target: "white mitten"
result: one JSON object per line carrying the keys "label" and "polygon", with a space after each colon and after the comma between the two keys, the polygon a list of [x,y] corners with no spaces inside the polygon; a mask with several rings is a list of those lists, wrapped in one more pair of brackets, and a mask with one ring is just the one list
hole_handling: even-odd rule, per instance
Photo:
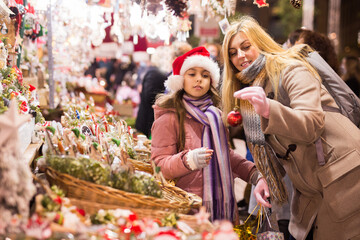
{"label": "white mitten", "polygon": [[197,148],[188,152],[186,156],[186,162],[192,171],[193,170],[201,169],[207,166],[209,163],[212,156],[213,150],[203,147],[201,148]]}

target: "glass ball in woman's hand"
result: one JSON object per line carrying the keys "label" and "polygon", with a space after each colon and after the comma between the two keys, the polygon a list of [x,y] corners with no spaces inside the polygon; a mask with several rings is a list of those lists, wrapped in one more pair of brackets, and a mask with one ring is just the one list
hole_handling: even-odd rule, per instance
{"label": "glass ball in woman's hand", "polygon": [[239,111],[238,110],[234,110],[230,112],[229,113],[227,116],[227,121],[230,126],[235,127],[242,123],[242,117]]}

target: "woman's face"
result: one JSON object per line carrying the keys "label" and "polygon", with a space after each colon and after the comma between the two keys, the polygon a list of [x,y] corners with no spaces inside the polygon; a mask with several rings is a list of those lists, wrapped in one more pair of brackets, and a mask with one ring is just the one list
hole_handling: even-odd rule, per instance
{"label": "woman's face", "polygon": [[201,67],[193,67],[186,71],[184,75],[184,91],[190,96],[196,99],[201,97],[207,93],[209,91],[211,82],[210,72],[205,69]]}
{"label": "woman's face", "polygon": [[245,34],[241,32],[239,32],[230,40],[228,53],[230,58],[230,60],[235,67],[240,71],[241,71],[248,67],[252,62],[256,60],[259,55],[259,52],[256,47],[252,45]]}

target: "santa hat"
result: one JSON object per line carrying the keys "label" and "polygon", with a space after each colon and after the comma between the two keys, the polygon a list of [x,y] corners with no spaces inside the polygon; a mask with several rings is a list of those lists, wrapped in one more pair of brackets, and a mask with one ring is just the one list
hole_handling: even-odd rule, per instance
{"label": "santa hat", "polygon": [[173,71],[172,75],[168,77],[164,84],[166,88],[170,91],[175,92],[179,90],[183,89],[184,84],[184,80],[183,76],[185,72],[191,68],[196,67],[201,67],[205,69],[210,72],[212,83],[211,81],[212,86],[216,88],[218,85],[220,77],[220,69],[217,63],[210,58],[210,54],[205,47],[200,46],[193,49],[181,56],[175,59],[172,66],[173,67]]}

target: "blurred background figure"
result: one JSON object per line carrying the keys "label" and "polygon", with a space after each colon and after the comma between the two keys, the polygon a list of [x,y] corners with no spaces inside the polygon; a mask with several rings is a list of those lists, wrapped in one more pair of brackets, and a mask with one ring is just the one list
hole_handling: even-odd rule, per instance
{"label": "blurred background figure", "polygon": [[91,76],[92,78],[96,77],[96,70],[100,67],[99,63],[98,63],[96,58],[94,58],[94,59],[89,67],[85,70],[84,75],[87,76]]}
{"label": "blurred background figure", "polygon": [[344,72],[342,74],[342,78],[349,87],[353,90],[356,95],[360,97],[360,61],[358,57],[354,56],[347,56],[342,59],[342,68]]}
{"label": "blurred background figure", "polygon": [[221,58],[221,45],[216,43],[205,43],[204,46],[209,52],[210,53],[210,57],[219,64],[219,67],[222,63]]}
{"label": "blurred background figure", "polygon": [[[214,61],[218,63],[220,70],[220,76],[222,73],[223,67],[223,63],[221,51],[221,45],[216,43],[205,43],[203,46],[209,51],[210,55],[210,56]],[[218,86],[218,88],[217,88],[219,92],[222,84],[222,79],[221,77]]]}
{"label": "blurred background figure", "polygon": [[284,45],[287,48],[291,47],[296,44],[307,44],[320,54],[323,59],[330,65],[335,72],[339,74],[339,63],[335,49],[331,41],[327,36],[323,34],[318,32],[305,29],[297,29],[289,35],[288,40]]}
{"label": "blurred background figure", "polygon": [[298,28],[300,29],[297,29],[289,34],[287,41],[283,44],[283,48],[286,49],[287,49],[295,45],[296,41],[298,41],[300,34],[306,29],[302,28]]}
{"label": "blurred background figure", "polygon": [[160,93],[164,93],[165,89],[164,83],[167,78],[170,74],[172,69],[172,63],[175,58],[182,55],[192,49],[191,45],[185,42],[175,42],[169,47],[165,46],[156,48],[155,53],[151,57],[150,65],[147,69],[144,75],[142,82],[142,90],[140,96],[140,102],[139,109],[135,125],[136,129],[151,139],[151,128],[154,121],[154,111],[152,107],[155,101],[156,95]]}
{"label": "blurred background figure", "polygon": [[124,55],[119,59],[112,59],[105,76],[107,84],[106,90],[113,94],[116,93],[118,87],[121,86],[121,83],[125,75],[128,71],[132,72],[134,71],[136,67],[135,63],[133,63],[132,58],[129,56]]}
{"label": "blurred background figure", "polygon": [[171,46],[173,55],[171,61],[166,64],[169,66],[170,66],[170,71],[172,71],[172,63],[174,59],[184,54],[192,49],[192,46],[188,43],[186,42],[176,41],[174,42],[173,42]]}
{"label": "blurred background figure", "polygon": [[121,86],[118,87],[115,95],[116,99],[119,103],[131,103],[133,108],[133,117],[137,117],[138,108],[140,101],[140,95],[136,87],[136,79],[134,79],[134,76],[131,71],[129,71],[125,73],[125,74],[122,81]]}
{"label": "blurred background figure", "polygon": [[143,79],[150,65],[150,55],[146,52],[134,52],[133,55],[133,60],[136,66],[135,81],[136,86],[139,93],[141,93],[142,89],[142,85]]}

